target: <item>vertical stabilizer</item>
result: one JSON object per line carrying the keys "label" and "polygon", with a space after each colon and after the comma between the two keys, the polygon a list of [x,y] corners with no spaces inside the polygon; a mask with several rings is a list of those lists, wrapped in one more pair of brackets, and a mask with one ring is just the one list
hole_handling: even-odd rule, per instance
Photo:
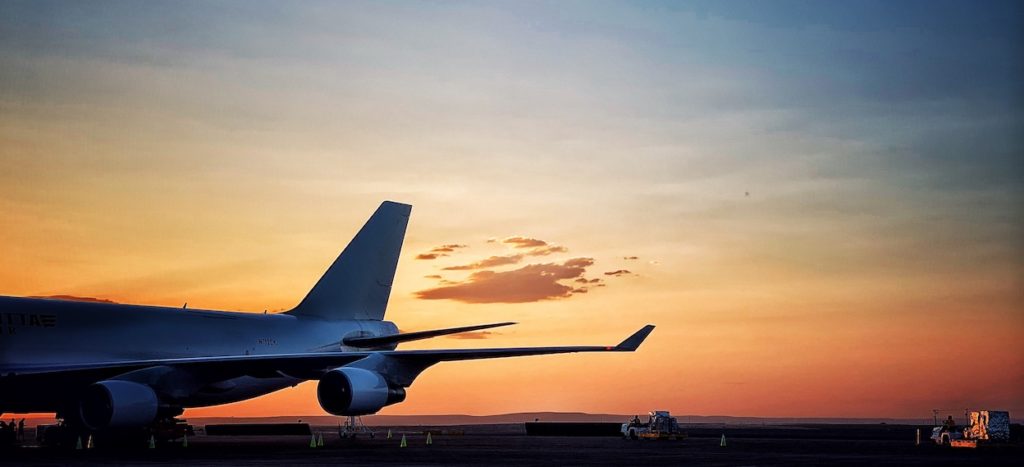
{"label": "vertical stabilizer", "polygon": [[286,313],[301,317],[313,317],[330,320],[367,319],[380,320],[384,317],[411,209],[410,205],[384,201],[298,306]]}

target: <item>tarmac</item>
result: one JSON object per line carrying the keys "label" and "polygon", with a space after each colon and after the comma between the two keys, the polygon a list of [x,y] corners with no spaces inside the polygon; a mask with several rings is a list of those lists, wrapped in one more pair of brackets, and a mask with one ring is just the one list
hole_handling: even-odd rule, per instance
{"label": "tarmac", "polygon": [[[705,425],[684,426],[690,437],[677,441],[626,440],[612,437],[527,436],[522,424],[432,427],[390,427],[392,439],[385,438],[388,427],[375,427],[376,436],[371,439],[364,434],[354,439],[341,439],[335,427],[313,427],[314,433],[323,434],[324,447],[310,447],[309,436],[204,436],[201,431],[189,439],[187,448],[178,443],[153,448],[60,450],[29,445],[3,449],[0,453],[0,462],[21,465],[187,465],[194,466],[247,465],[477,465],[699,465],[722,466],[745,465],[930,465],[1018,465],[1024,457],[1024,444],[984,445],[976,449],[956,449],[930,444],[926,437],[920,446],[915,446],[915,430],[920,427],[904,425],[814,425],[753,426]],[[432,445],[426,445],[426,430],[430,430]],[[404,434],[408,446],[399,447]],[[727,444],[720,446],[723,433]]]}

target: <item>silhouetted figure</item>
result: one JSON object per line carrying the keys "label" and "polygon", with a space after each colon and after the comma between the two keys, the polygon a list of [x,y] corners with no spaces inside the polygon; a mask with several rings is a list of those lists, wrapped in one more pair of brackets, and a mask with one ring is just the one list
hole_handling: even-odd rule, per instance
{"label": "silhouetted figure", "polygon": [[948,432],[952,432],[956,430],[956,424],[952,416],[948,416],[948,418],[944,421],[943,426],[943,430]]}
{"label": "silhouetted figure", "polygon": [[14,441],[14,437],[13,420],[11,427],[4,421],[0,420],[0,446],[13,445]]}
{"label": "silhouetted figure", "polygon": [[25,420],[23,417],[18,423],[17,432],[17,436],[18,440],[23,442],[24,440],[24,434]]}

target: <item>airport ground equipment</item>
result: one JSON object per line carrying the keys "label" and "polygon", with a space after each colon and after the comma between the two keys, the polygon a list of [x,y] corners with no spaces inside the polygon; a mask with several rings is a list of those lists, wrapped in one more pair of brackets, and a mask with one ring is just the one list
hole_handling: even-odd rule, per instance
{"label": "airport ground equipment", "polygon": [[1010,438],[1009,411],[995,411],[981,410],[967,412],[967,425],[962,429],[950,429],[944,426],[937,426],[932,429],[931,439],[938,445],[947,445],[960,448],[976,448],[980,443],[995,442],[1007,442]]}
{"label": "airport ground equipment", "polygon": [[56,447],[69,447],[74,446],[82,439],[96,439],[96,443],[103,447],[118,446],[138,446],[150,439],[154,439],[161,444],[169,444],[177,442],[190,435],[195,436],[194,428],[185,421],[177,418],[159,419],[143,429],[106,430],[93,433],[84,433],[64,420],[59,420],[58,424],[48,424],[36,426],[36,440],[41,446]]}
{"label": "airport ground equipment", "polygon": [[687,436],[680,428],[676,418],[670,416],[669,411],[651,411],[647,422],[641,422],[638,416],[628,422],[621,425],[621,433],[624,438],[631,439],[665,439],[672,440],[683,439]]}
{"label": "airport ground equipment", "polygon": [[360,434],[368,435],[371,439],[375,437],[375,432],[373,431],[362,422],[361,417],[357,416],[348,416],[345,424],[339,427],[339,435],[341,439],[350,438],[355,438]]}

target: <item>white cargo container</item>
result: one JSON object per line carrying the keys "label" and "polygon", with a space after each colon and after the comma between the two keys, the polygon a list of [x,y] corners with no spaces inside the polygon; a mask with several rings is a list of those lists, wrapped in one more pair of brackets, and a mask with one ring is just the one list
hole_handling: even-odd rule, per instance
{"label": "white cargo container", "polygon": [[983,411],[969,411],[969,425],[965,430],[966,437],[970,439],[1000,441],[1009,441],[1009,424],[1010,426],[1009,413],[1006,411]]}

